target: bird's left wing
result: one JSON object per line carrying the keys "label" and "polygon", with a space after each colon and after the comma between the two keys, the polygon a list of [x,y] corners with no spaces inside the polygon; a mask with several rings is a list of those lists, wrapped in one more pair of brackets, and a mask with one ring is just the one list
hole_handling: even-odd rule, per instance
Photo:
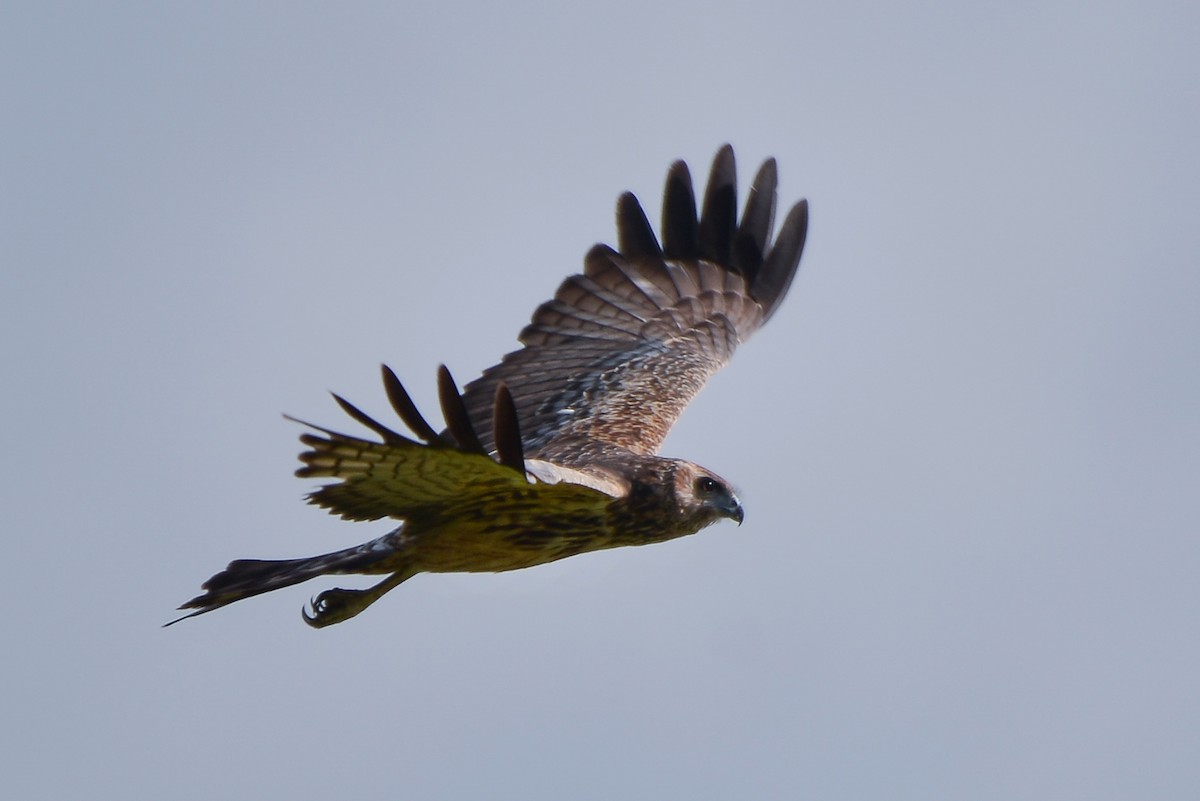
{"label": "bird's left wing", "polygon": [[456,507],[469,505],[471,500],[507,492],[528,492],[547,503],[603,507],[623,490],[618,484],[537,463],[524,461],[515,411],[505,388],[497,392],[493,421],[498,449],[491,455],[483,449],[462,405],[462,399],[447,371],[442,367],[439,383],[442,408],[449,427],[444,435],[438,435],[419,413],[395,375],[385,366],[383,370],[385,388],[395,410],[422,443],[391,430],[335,394],[336,401],[351,417],[380,435],[383,442],[366,440],[301,421],[319,433],[303,433],[299,439],[309,448],[298,457],[304,465],[295,472],[299,478],[339,478],[309,494],[309,502],[349,520],[429,518],[452,516]]}

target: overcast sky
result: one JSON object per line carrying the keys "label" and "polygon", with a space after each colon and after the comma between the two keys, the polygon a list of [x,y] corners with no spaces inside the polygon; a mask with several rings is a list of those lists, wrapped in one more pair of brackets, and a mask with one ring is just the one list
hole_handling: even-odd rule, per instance
{"label": "overcast sky", "polygon": [[[1200,7],[1193,3],[725,3],[449,4],[5,4],[0,13],[0,345],[5,433],[0,775],[12,799],[848,799],[1180,799],[1200,786],[1200,49]],[[162,631],[173,610],[231,558],[307,556],[381,535],[389,524],[345,523],[301,502],[308,485],[292,477],[300,430],[280,413],[350,428],[327,389],[386,417],[377,364],[390,363],[432,416],[439,362],[465,382],[516,345],[515,334],[596,241],[614,242],[613,202],[633,189],[656,220],[663,176],[677,157],[701,174],[724,141],[735,145],[743,189],[762,158],[779,158],[781,203],[809,197],[813,217],[800,274],[780,311],[689,409],[664,449],[712,468],[739,486],[747,517],[665,545],[600,553],[509,575],[419,576],[349,623],[316,632],[301,623],[300,606],[338,579],[285,589]]]}

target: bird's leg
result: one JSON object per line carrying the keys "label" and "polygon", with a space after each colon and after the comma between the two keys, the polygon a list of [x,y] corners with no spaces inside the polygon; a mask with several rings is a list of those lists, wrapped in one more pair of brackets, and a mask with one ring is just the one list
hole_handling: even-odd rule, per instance
{"label": "bird's leg", "polygon": [[347,620],[358,614],[389,591],[412,576],[413,572],[402,569],[370,588],[359,590],[350,590],[339,588],[323,591],[310,602],[312,614],[302,609],[302,614],[307,624],[315,628],[321,628]]}

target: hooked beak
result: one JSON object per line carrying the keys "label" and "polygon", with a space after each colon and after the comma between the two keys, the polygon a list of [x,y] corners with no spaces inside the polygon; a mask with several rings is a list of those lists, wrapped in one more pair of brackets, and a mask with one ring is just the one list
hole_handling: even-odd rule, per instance
{"label": "hooked beak", "polygon": [[744,520],[744,510],[738,499],[734,496],[730,495],[729,499],[719,507],[722,515],[736,522],[740,526]]}

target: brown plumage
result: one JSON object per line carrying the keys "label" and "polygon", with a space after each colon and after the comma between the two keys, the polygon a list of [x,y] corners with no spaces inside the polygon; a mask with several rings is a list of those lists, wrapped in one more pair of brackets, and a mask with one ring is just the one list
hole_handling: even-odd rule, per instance
{"label": "brown plumage", "polygon": [[337,479],[309,494],[309,501],[349,520],[396,519],[400,527],[363,545],[315,557],[289,560],[237,560],[203,584],[204,593],[182,605],[193,617],[241,599],[328,574],[387,574],[381,583],[364,590],[331,589],[318,594],[304,618],[320,628],[353,617],[396,585],[419,572],[496,572],[530,567],[588,551],[663,541],[694,533],[724,517],[742,521],[743,510],[728,482],[699,465],[655,455],[670,428],[709,377],[727,362],[735,349],[776,311],[797,269],[807,229],[807,203],[801,200],[789,212],[774,243],[770,239],[776,203],[775,160],[765,161],[753,181],[741,221],[736,216],[736,176],[733,151],[727,144],[716,155],[698,218],[688,167],[677,161],[669,170],[664,197],[661,246],[636,198],[627,192],[617,203],[619,251],[599,244],[587,254],[583,273],[564,280],[554,298],[538,308],[519,338],[523,344],[460,391],[443,366],[437,384],[446,430],[439,434],[420,414],[394,373],[382,368],[388,401],[416,439],[397,433],[335,395],[344,412],[381,438],[378,443],[315,426],[300,438],[306,447],[298,477]]}

